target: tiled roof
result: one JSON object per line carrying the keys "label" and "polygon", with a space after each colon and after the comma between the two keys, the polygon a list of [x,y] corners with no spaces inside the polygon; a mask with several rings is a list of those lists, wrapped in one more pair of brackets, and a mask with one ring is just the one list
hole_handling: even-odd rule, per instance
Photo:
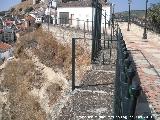
{"label": "tiled roof", "polygon": [[12,46],[6,43],[4,43],[0,42],[0,51],[5,51],[11,48],[12,48]]}

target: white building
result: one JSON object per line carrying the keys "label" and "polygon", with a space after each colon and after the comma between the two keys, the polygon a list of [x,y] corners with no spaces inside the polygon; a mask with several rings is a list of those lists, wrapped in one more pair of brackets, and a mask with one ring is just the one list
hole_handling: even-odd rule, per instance
{"label": "white building", "polygon": [[4,60],[6,60],[10,58],[11,57],[13,57],[13,47],[11,45],[4,43],[0,42],[0,62]]}
{"label": "white building", "polygon": [[[87,30],[91,30],[92,24],[92,0],[80,0],[67,2],[65,3],[61,0],[53,0],[51,1],[49,9],[48,6],[49,0],[41,0],[46,7],[45,14],[46,15],[50,15],[53,19],[53,24],[57,24],[56,23],[60,25],[68,25],[72,27],[78,27],[83,29],[85,25],[85,28]],[[102,5],[102,15],[103,13],[102,22],[102,28],[103,28],[105,21],[104,15],[106,10],[106,17],[107,23],[110,19],[110,18],[112,10],[112,5],[108,3],[105,3],[106,0],[99,0],[99,1]]]}
{"label": "white building", "polygon": [[[67,24],[73,27],[78,27],[83,29],[85,25],[85,29],[90,30],[91,30],[92,24],[92,0],[81,0],[79,1],[75,1],[64,3],[58,3],[57,6],[57,23],[60,24]],[[110,4],[103,2],[101,2],[102,6],[102,14],[105,15],[105,10],[106,12],[106,18],[108,22],[110,20],[111,8]],[[102,17],[102,25],[104,25],[104,21],[105,21],[104,17]]]}

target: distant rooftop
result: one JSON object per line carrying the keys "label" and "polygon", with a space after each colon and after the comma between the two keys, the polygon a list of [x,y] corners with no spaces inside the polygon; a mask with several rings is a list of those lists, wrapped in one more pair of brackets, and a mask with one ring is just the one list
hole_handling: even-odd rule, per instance
{"label": "distant rooftop", "polygon": [[11,48],[12,48],[12,46],[6,43],[0,42],[0,52],[3,51],[5,51]]}

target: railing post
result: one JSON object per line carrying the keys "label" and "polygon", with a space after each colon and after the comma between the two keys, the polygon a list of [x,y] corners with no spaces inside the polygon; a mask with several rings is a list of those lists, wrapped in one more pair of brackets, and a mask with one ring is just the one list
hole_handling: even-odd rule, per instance
{"label": "railing post", "polygon": [[75,88],[75,38],[72,38],[72,92]]}
{"label": "railing post", "polygon": [[129,91],[130,91],[131,100],[130,101],[129,112],[129,116],[131,116],[130,120],[134,120],[135,112],[136,108],[137,100],[139,96],[141,91],[141,87],[138,85],[140,84],[135,81],[133,81],[131,86],[130,87]]}
{"label": "railing post", "polygon": [[133,66],[130,66],[129,69],[127,69],[126,73],[127,71],[128,82],[128,89],[126,94],[126,98],[129,99],[130,98],[130,94],[129,91],[130,87],[132,84],[133,77],[135,76],[135,69],[134,71]]}

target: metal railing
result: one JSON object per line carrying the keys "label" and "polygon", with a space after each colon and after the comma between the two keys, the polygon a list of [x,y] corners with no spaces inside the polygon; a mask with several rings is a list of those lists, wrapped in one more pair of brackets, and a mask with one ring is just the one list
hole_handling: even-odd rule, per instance
{"label": "metal railing", "polygon": [[117,39],[117,52],[116,69],[116,73],[115,88],[115,92],[114,111],[114,120],[121,120],[125,119],[129,120],[133,120],[135,119],[135,115],[137,100],[138,96],[140,95],[141,89],[139,82],[135,77],[136,73],[135,67],[134,69],[134,64],[129,51],[127,50],[125,42],[123,39],[123,34],[122,36],[121,30],[117,24],[117,29],[116,33]]}

